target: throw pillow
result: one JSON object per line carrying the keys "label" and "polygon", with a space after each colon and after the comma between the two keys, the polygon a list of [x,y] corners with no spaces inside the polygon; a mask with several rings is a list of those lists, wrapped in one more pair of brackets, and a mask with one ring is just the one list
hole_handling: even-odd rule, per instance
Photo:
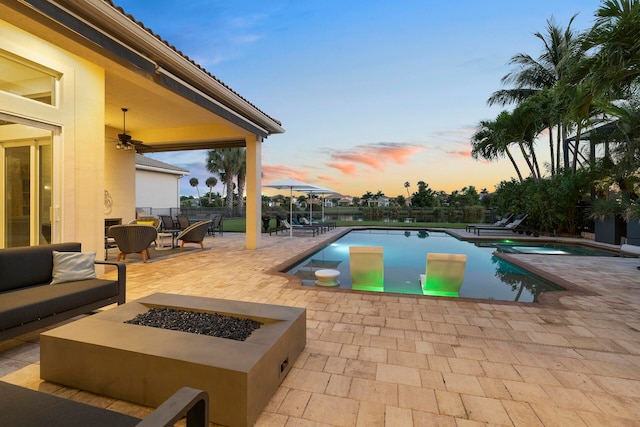
{"label": "throw pillow", "polygon": [[154,226],[154,221],[137,221],[136,224],[141,225],[145,225]]}
{"label": "throw pillow", "polygon": [[95,265],[94,265],[96,254],[95,252],[86,253],[78,252],[67,252],[53,251],[53,260],[52,285],[73,281],[86,280],[96,278]]}

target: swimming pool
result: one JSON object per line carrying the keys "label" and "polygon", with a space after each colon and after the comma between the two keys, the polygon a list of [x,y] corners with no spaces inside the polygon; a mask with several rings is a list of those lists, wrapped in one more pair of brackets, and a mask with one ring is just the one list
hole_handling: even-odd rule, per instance
{"label": "swimming pool", "polygon": [[365,229],[367,230],[353,230],[325,247],[285,272],[301,278],[303,285],[310,286],[315,284],[314,272],[320,269],[334,269],[340,271],[340,288],[351,289],[349,258],[349,246],[384,246],[384,292],[422,295],[418,276],[425,273],[427,252],[458,253],[467,255],[464,281],[459,293],[460,297],[527,302],[534,302],[541,293],[564,289],[551,283],[493,255],[497,248],[480,246],[460,240],[444,232],[438,231]]}
{"label": "swimming pool", "polygon": [[582,245],[560,243],[548,242],[521,242],[508,240],[493,242],[474,242],[476,246],[493,248],[499,252],[508,253],[533,254],[550,255],[567,255],[590,256],[620,256],[615,252],[610,251],[603,249]]}

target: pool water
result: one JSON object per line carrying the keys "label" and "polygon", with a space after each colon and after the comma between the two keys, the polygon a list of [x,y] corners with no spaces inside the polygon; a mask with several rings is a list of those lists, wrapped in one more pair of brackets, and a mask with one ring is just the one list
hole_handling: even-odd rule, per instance
{"label": "pool water", "polygon": [[371,229],[367,230],[354,230],[315,253],[285,272],[298,276],[302,281],[303,285],[312,286],[316,283],[314,272],[320,269],[334,269],[340,271],[340,288],[351,289],[349,257],[349,246],[384,246],[384,292],[422,295],[419,278],[419,274],[425,274],[426,266],[426,256],[427,252],[467,254],[464,280],[459,293],[459,297],[528,302],[535,302],[542,292],[562,290],[562,288],[492,255],[496,248],[481,246],[459,240],[445,232],[421,230],[392,230]]}
{"label": "pool water", "polygon": [[577,245],[548,242],[520,242],[507,240],[496,242],[474,242],[475,245],[482,247],[490,247],[500,252],[509,253],[534,254],[561,255],[596,256],[618,256],[615,252],[583,245]]}

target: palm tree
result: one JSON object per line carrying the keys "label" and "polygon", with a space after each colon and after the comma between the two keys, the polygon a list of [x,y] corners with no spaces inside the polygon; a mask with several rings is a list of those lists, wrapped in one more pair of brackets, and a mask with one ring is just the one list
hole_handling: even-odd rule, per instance
{"label": "palm tree", "polygon": [[[546,35],[539,32],[533,34],[542,42],[544,48],[537,60],[526,54],[520,53],[511,58],[510,64],[518,66],[516,71],[510,72],[502,78],[502,84],[514,84],[516,88],[500,90],[493,93],[488,101],[489,105],[498,104],[519,103],[544,90],[552,89],[563,79],[576,69],[576,65],[584,56],[584,52],[581,47],[579,34],[570,28],[576,16],[574,15],[564,31],[552,18],[547,21],[547,30]],[[556,155],[556,165],[552,156],[551,168],[552,174],[559,169],[559,155]],[[553,153],[553,140],[552,123],[549,122],[549,143]],[[564,123],[555,110],[553,116],[556,120],[555,126],[562,127]],[[559,131],[556,146],[559,153],[561,134],[564,138],[565,131]],[[548,106],[557,106],[554,102],[550,102]],[[553,91],[548,95],[555,95]]]}
{"label": "palm tree", "polygon": [[509,131],[511,116],[506,110],[498,115],[495,121],[481,121],[478,129],[471,138],[472,148],[471,154],[474,159],[483,158],[490,161],[495,160],[503,156],[507,156],[511,162],[515,170],[520,182],[523,182],[523,177],[515,160],[509,149],[509,145],[512,141],[507,140],[507,136]]}
{"label": "palm tree", "polygon": [[200,196],[198,186],[199,182],[197,178],[194,177],[190,179],[189,182],[191,186],[196,188],[198,196],[198,202],[200,202]]}
{"label": "palm tree", "polygon": [[409,191],[410,185],[410,184],[407,180],[404,184],[404,186],[407,192],[407,200],[410,206],[411,202],[411,199]]}
{"label": "palm tree", "polygon": [[237,176],[238,202],[238,207],[241,213],[244,203],[244,197],[243,195],[245,187],[246,179],[246,148],[237,148],[234,154],[237,158],[238,165],[239,167],[236,174]]}
{"label": "palm tree", "polygon": [[225,149],[221,149],[211,150],[207,152],[207,156],[206,167],[209,172],[219,176],[224,183],[226,188],[226,194],[225,209],[228,216],[233,215],[233,186],[234,188],[233,178],[237,175],[240,168],[239,159],[237,152],[238,148],[229,148]]}
{"label": "palm tree", "polygon": [[209,177],[205,182],[206,184],[209,188],[209,204],[211,204],[212,198],[213,187],[215,187],[216,186],[218,181],[217,178],[213,177]]}
{"label": "palm tree", "polygon": [[637,88],[640,75],[640,43],[638,43],[638,34],[640,34],[640,0],[606,0],[596,12],[596,22],[585,38],[583,49],[597,48],[596,53],[586,61],[586,68],[590,72],[587,78],[593,86],[595,91],[607,93],[609,99],[615,99],[621,96],[628,96],[633,87]]}

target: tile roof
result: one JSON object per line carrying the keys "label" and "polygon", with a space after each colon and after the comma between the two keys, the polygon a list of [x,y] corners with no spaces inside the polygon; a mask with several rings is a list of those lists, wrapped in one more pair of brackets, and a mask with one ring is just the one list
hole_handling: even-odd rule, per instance
{"label": "tile roof", "polygon": [[135,161],[136,165],[144,166],[180,172],[187,174],[189,174],[189,170],[173,165],[160,161],[150,158],[136,152],[136,159]]}

